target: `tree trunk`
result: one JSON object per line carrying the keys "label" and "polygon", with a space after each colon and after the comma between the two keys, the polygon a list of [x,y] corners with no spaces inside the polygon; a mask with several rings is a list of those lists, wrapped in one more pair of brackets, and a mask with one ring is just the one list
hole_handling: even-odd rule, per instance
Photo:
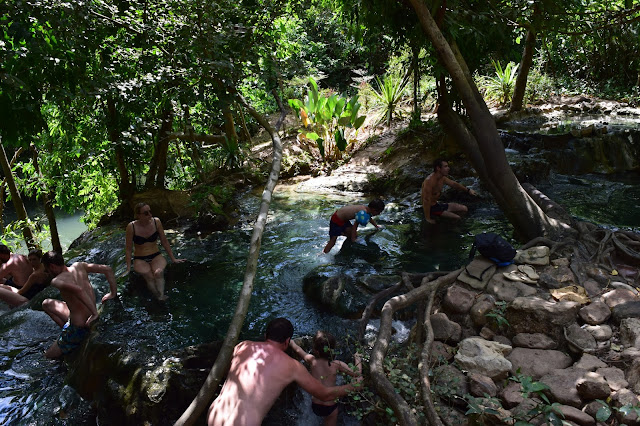
{"label": "tree trunk", "polygon": [[489,190],[499,206],[514,227],[518,238],[526,241],[539,236],[555,236],[570,230],[569,226],[547,217],[539,207],[521,186],[510,167],[506,158],[503,145],[498,133],[494,119],[474,83],[464,60],[456,48],[448,43],[433,19],[423,0],[409,0],[417,14],[423,30],[431,40],[440,62],[449,72],[454,86],[461,98],[470,120],[471,128],[467,128],[462,120],[452,111],[450,106],[440,104],[438,114],[446,131],[464,139],[458,139],[484,184]]}
{"label": "tree trunk", "polygon": [[230,104],[224,104],[223,112],[224,122],[224,127],[225,133],[229,142],[238,143],[238,138],[235,126],[233,115],[230,108]]}
{"label": "tree trunk", "polygon": [[162,121],[160,129],[158,133],[158,141],[156,144],[149,171],[147,174],[145,188],[164,188],[165,179],[167,167],[167,158],[169,141],[171,140],[170,136],[173,125],[173,111],[169,108],[165,108],[162,114]]}
{"label": "tree trunk", "polygon": [[[47,187],[43,188],[42,197],[45,211],[49,224],[51,241],[53,250],[63,255],[63,252],[57,227],[57,223],[52,205],[55,196]],[[35,145],[31,144],[30,148],[31,148],[35,171],[42,183],[44,180],[39,167],[38,156],[38,152]]]}
{"label": "tree trunk", "polygon": [[419,103],[418,99],[419,95],[418,91],[419,87],[419,81],[420,77],[419,70],[419,62],[418,62],[420,50],[417,46],[412,46],[412,52],[413,74],[413,99],[414,103],[412,120],[420,120],[420,112]]}
{"label": "tree trunk", "polygon": [[[262,236],[265,226],[272,195],[279,176],[282,157],[282,144],[276,128],[272,128],[266,119],[256,111],[238,94],[239,99],[249,112],[269,133],[273,142],[273,157],[271,169],[262,197],[259,211],[251,239],[245,272],[243,284],[234,315],[217,358],[205,382],[199,392],[190,405],[176,422],[175,426],[189,425],[193,424],[214,397],[216,390],[228,370],[235,345],[236,345],[241,329],[247,314],[253,288],[253,283],[256,273]],[[287,114],[283,109],[282,114]]]}
{"label": "tree trunk", "polygon": [[36,247],[35,239],[32,231],[26,222],[28,217],[24,204],[14,180],[11,168],[8,161],[4,147],[0,139],[0,162],[5,175],[6,183],[9,189],[16,212],[18,220],[24,220],[25,224],[23,228],[23,235],[28,249],[32,249]]}
{"label": "tree trunk", "polygon": [[125,155],[120,140],[120,132],[118,126],[118,114],[114,99],[110,95],[107,99],[107,130],[110,140],[113,144],[114,148],[114,153],[119,175],[119,180],[118,184],[119,188],[119,197],[120,201],[125,201],[131,198],[135,191],[134,179],[130,176],[125,161]]}
{"label": "tree trunk", "polygon": [[515,86],[510,108],[510,112],[520,111],[522,109],[528,76],[531,66],[536,43],[536,33],[532,24],[528,30],[524,49]]}

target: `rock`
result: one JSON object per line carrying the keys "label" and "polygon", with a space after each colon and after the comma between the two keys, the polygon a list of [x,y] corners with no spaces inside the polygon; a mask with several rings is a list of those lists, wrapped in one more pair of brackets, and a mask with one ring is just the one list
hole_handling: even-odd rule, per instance
{"label": "rock", "polygon": [[596,369],[596,373],[602,376],[606,381],[613,392],[626,388],[629,384],[625,379],[625,375],[622,369],[614,367],[607,367],[603,368]]}
{"label": "rock", "polygon": [[540,333],[520,333],[515,335],[513,339],[513,346],[534,349],[557,349],[557,343],[550,338],[544,334]]}
{"label": "rock", "polygon": [[585,374],[584,370],[573,368],[569,368],[565,369],[553,370],[541,378],[540,381],[550,387],[549,388],[548,392],[554,400],[560,403],[576,407],[582,407],[582,401],[577,391],[576,384],[581,377]]}
{"label": "rock", "polygon": [[603,400],[609,397],[611,393],[610,387],[604,378],[600,374],[593,372],[586,372],[582,378],[578,380],[576,387],[581,398],[587,401],[598,399],[602,399]]}
{"label": "rock", "polygon": [[514,407],[523,402],[524,398],[522,394],[522,388],[520,383],[512,381],[509,381],[508,383],[500,393],[500,397],[503,402],[504,406],[510,409]]}
{"label": "rock", "polygon": [[523,250],[517,250],[514,260],[515,264],[526,264],[543,266],[549,264],[549,247],[545,246],[538,246]]}
{"label": "rock", "polygon": [[521,333],[542,333],[547,335],[556,341],[564,341],[564,333],[563,328],[574,322],[580,306],[577,302],[550,302],[537,297],[519,297],[514,300],[508,306],[505,313],[505,317],[510,326],[509,331],[514,334]]}
{"label": "rock", "polygon": [[584,287],[588,295],[591,299],[594,299],[600,295],[602,291],[600,284],[596,281],[592,279],[586,279],[583,283],[583,287]]}
{"label": "rock", "polygon": [[626,378],[629,383],[629,387],[635,394],[640,394],[640,358],[634,358],[631,365],[626,371]]}
{"label": "rock", "polygon": [[615,289],[625,289],[631,291],[636,297],[640,296],[638,290],[628,284],[622,282],[614,281],[610,283],[610,286]]}
{"label": "rock", "polygon": [[596,424],[595,418],[577,408],[571,406],[565,405],[560,405],[557,409],[562,414],[561,418],[565,421],[572,421],[581,426],[595,426]]}
{"label": "rock", "polygon": [[332,265],[324,265],[311,270],[303,279],[303,290],[307,298],[340,316],[347,317],[351,317],[358,316],[366,306],[370,295],[362,290],[362,286],[357,286],[353,277],[341,272],[339,267]]}
{"label": "rock", "polygon": [[484,328],[483,326],[479,333],[479,336],[486,340],[493,340],[493,339],[496,335],[494,331],[490,328],[485,326]]}
{"label": "rock", "polygon": [[511,372],[515,375],[519,369],[521,374],[537,379],[557,369],[564,369],[572,365],[573,361],[568,355],[562,352],[555,350],[529,349],[527,348],[514,348],[506,358],[512,363]]}
{"label": "rock", "polygon": [[483,294],[478,297],[475,304],[471,308],[469,313],[473,323],[477,326],[483,326],[487,324],[488,320],[486,315],[494,309],[495,305],[495,298],[492,296],[487,294]]}
{"label": "rock", "polygon": [[585,330],[575,323],[565,328],[565,339],[569,344],[569,348],[575,352],[579,353],[586,352],[591,352],[597,348],[597,344],[595,339],[592,334]]}
{"label": "rock", "polygon": [[470,372],[485,375],[493,379],[501,379],[506,377],[512,368],[512,364],[503,356],[510,351],[512,347],[495,342],[491,342],[480,338],[471,337],[464,340],[458,345],[458,351],[454,358],[457,364],[463,369]]}
{"label": "rock", "polygon": [[627,347],[631,347],[640,348],[640,318],[623,318],[620,323],[620,332],[621,342]]}
{"label": "rock", "polygon": [[599,368],[604,368],[608,365],[595,356],[588,354],[583,354],[579,361],[574,364],[573,367],[589,371],[594,371]]}
{"label": "rock", "polygon": [[602,295],[602,299],[611,309],[618,305],[638,300],[636,296],[632,291],[625,289],[614,289]]}
{"label": "rock", "polygon": [[591,333],[597,342],[602,342],[607,341],[612,338],[613,332],[610,326],[606,324],[590,326],[585,326],[584,329],[590,333]]}
{"label": "rock", "polygon": [[437,367],[433,371],[433,388],[443,390],[440,392],[436,392],[437,395],[455,404],[460,404],[464,402],[464,397],[469,391],[466,376],[457,368],[450,364],[447,364]]}
{"label": "rock", "polygon": [[[583,408],[584,412],[591,416],[591,417],[596,418],[600,409],[605,407],[605,405],[600,402],[596,401],[591,401]],[[605,421],[607,421],[611,418],[610,414],[609,418],[605,419]]]}
{"label": "rock", "polygon": [[569,266],[570,264],[569,259],[565,258],[559,258],[551,260],[551,265],[559,267],[560,266]]}
{"label": "rock", "polygon": [[477,293],[473,292],[455,284],[447,288],[443,301],[443,308],[447,313],[464,314],[468,313],[474,304]]}
{"label": "rock", "polygon": [[468,377],[469,381],[469,388],[471,395],[478,397],[484,396],[485,394],[492,397],[497,395],[497,386],[490,377],[483,375],[475,373],[471,373]]}
{"label": "rock", "polygon": [[436,409],[441,420],[445,426],[469,426],[468,418],[464,414],[464,413],[452,407],[447,403],[444,403],[440,400],[436,398],[434,401],[435,410]]}
{"label": "rock", "polygon": [[373,294],[377,293],[388,288],[392,287],[400,281],[401,277],[394,275],[385,275],[369,274],[357,279],[356,283],[363,287],[369,292]]}
{"label": "rock", "polygon": [[611,315],[611,311],[608,305],[601,301],[594,301],[588,305],[581,308],[578,314],[583,321],[588,324],[593,325],[598,325],[603,323],[607,321]]}
{"label": "rock", "polygon": [[442,342],[438,341],[434,341],[431,346],[430,361],[432,365],[439,365],[448,362],[452,360],[454,356],[455,350],[454,348]]}
{"label": "rock", "polygon": [[432,328],[434,333],[434,339],[437,340],[447,342],[452,342],[456,343],[460,341],[462,332],[461,326],[457,323],[450,320],[445,313],[438,313],[431,315],[430,319]]}
{"label": "rock", "polygon": [[[630,390],[626,389],[621,389],[620,391],[616,392],[611,396],[612,404],[613,405],[618,408],[625,407],[636,407],[640,406],[640,398]],[[634,409],[626,413],[617,410],[616,416],[620,422],[626,425],[638,425],[638,416]]]}
{"label": "rock", "polygon": [[499,270],[490,280],[487,286],[487,291],[495,295],[497,300],[500,300],[510,302],[519,297],[531,296],[536,294],[538,291],[536,288],[524,283],[511,281],[505,278]]}
{"label": "rock", "polygon": [[493,426],[506,426],[511,424],[508,419],[513,418],[510,412],[502,407],[499,402],[492,398],[475,398],[474,402],[479,408],[480,413],[470,413],[469,416],[472,424],[489,424]]}
{"label": "rock", "polygon": [[621,322],[624,318],[636,318],[640,317],[640,301],[633,301],[615,305],[612,310],[612,316],[613,320],[617,323]]}
{"label": "rock", "polygon": [[497,267],[495,263],[481,256],[477,256],[470,264],[466,266],[462,273],[458,276],[458,280],[466,284],[475,289],[481,290],[485,288],[490,279],[495,273]]}

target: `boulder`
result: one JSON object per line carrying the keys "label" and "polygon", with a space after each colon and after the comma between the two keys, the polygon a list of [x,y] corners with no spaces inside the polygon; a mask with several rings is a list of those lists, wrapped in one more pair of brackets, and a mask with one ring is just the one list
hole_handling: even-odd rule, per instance
{"label": "boulder", "polygon": [[565,328],[565,338],[571,350],[577,353],[588,352],[594,351],[597,347],[597,343],[592,334],[585,330],[575,323]]}
{"label": "boulder", "polygon": [[586,401],[592,401],[590,400],[600,399],[604,400],[610,396],[611,390],[607,382],[600,374],[593,372],[586,372],[583,377],[578,380],[576,387],[581,398]]}
{"label": "boulder", "polygon": [[438,313],[431,315],[430,319],[432,328],[434,335],[434,340],[456,343],[460,341],[462,334],[462,327],[457,323],[450,320],[445,313]]}
{"label": "boulder", "polygon": [[483,326],[487,324],[488,320],[487,314],[488,314],[494,309],[495,305],[495,298],[491,295],[485,294],[481,294],[478,298],[475,303],[471,308],[469,313],[473,323],[477,326]]}
{"label": "boulder", "polygon": [[522,282],[517,282],[511,281],[505,278],[501,271],[493,275],[488,284],[486,290],[488,292],[495,295],[496,299],[503,301],[510,302],[519,297],[523,297],[535,295],[538,291],[535,287],[526,284]]}
{"label": "boulder", "polygon": [[442,304],[445,312],[455,314],[464,314],[468,313],[474,304],[477,293],[455,284],[448,287],[445,294]]}
{"label": "boulder", "polygon": [[469,383],[469,389],[472,396],[480,397],[486,395],[493,397],[497,395],[498,388],[494,382],[490,377],[480,374],[476,373],[472,373],[468,375]]}
{"label": "boulder", "polygon": [[457,368],[450,364],[447,364],[436,367],[433,371],[433,388],[440,390],[435,392],[439,396],[455,404],[459,404],[464,402],[464,396],[469,393],[469,389],[466,376]]}
{"label": "boulder", "polygon": [[513,346],[534,349],[556,349],[558,344],[546,335],[541,333],[519,333],[513,337]]}
{"label": "boulder", "polygon": [[597,325],[601,324],[605,322],[609,319],[611,315],[611,311],[608,305],[601,301],[594,301],[588,305],[581,308],[578,314],[582,320],[586,323],[590,325]]}
{"label": "boulder", "polygon": [[631,347],[640,348],[640,318],[634,318],[625,318],[621,320],[620,325],[620,332],[621,342],[627,347]]}
{"label": "boulder", "polygon": [[481,290],[485,288],[490,279],[495,273],[497,267],[494,262],[481,256],[476,256],[472,262],[468,265],[465,268],[458,277],[458,280],[466,284],[475,289]]}
{"label": "boulder", "polygon": [[470,372],[485,375],[493,379],[499,379],[507,377],[508,373],[512,368],[511,362],[506,359],[504,355],[510,352],[512,347],[495,342],[488,341],[481,338],[472,337],[464,340],[459,344],[457,353],[454,358],[457,364],[463,369]]}
{"label": "boulder", "polygon": [[595,356],[590,354],[583,354],[579,361],[574,364],[575,368],[581,369],[589,371],[594,371],[599,368],[604,368],[608,365]]}
{"label": "boulder", "polygon": [[519,370],[521,375],[530,376],[537,379],[547,374],[552,371],[559,369],[564,369],[572,365],[573,362],[570,356],[562,352],[554,350],[530,349],[526,348],[514,348],[507,357],[512,366],[511,369],[512,374],[516,374]]}
{"label": "boulder", "polygon": [[589,326],[584,326],[584,329],[592,335],[597,342],[603,342],[607,341],[612,338],[613,332],[612,327],[606,324],[599,325]]}
{"label": "boulder", "polygon": [[611,389],[614,392],[628,387],[629,383],[626,381],[624,371],[616,367],[605,367],[603,368],[598,368],[595,372],[603,377]]}
{"label": "boulder", "polygon": [[555,409],[560,412],[562,416],[560,417],[565,421],[570,421],[574,422],[578,425],[583,426],[596,426],[596,421],[593,417],[577,408],[567,405],[560,405]]}
{"label": "boulder", "polygon": [[537,246],[522,250],[517,250],[514,260],[515,264],[526,264],[542,266],[549,264],[549,247],[545,246]]}
{"label": "boulder", "polygon": [[540,382],[546,384],[549,388],[547,392],[551,395],[552,399],[562,404],[568,405],[579,408],[583,405],[582,401],[577,390],[576,383],[582,378],[585,373],[584,370],[573,368],[554,370],[540,378]]}
{"label": "boulder", "polygon": [[553,302],[544,300],[538,297],[520,297],[513,300],[508,306],[505,313],[505,317],[510,326],[509,331],[514,334],[521,333],[543,333],[549,336],[554,340],[558,342],[564,340],[564,333],[563,328],[575,322],[576,315],[581,305],[575,302]]}
{"label": "boulder", "polygon": [[616,323],[620,323],[623,319],[628,318],[640,318],[640,301],[632,301],[615,305],[612,309],[612,318]]}

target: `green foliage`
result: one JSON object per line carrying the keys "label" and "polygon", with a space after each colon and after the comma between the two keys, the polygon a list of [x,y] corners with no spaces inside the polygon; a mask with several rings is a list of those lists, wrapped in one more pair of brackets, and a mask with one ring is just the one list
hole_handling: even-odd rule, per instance
{"label": "green foliage", "polygon": [[497,301],[494,306],[492,310],[484,315],[491,320],[496,329],[502,331],[509,328],[509,323],[505,316],[507,305],[506,301]]}
{"label": "green foliage", "polygon": [[620,407],[612,407],[605,401],[598,399],[595,401],[601,404],[601,405],[596,414],[596,420],[600,422],[606,422],[611,416],[614,410],[626,417],[633,413],[640,419],[640,406],[634,405],[626,404]]}
{"label": "green foliage", "polygon": [[13,221],[5,226],[0,236],[0,244],[7,245],[12,252],[21,252],[26,245],[23,246],[24,241],[23,230],[26,226],[30,227],[33,232],[34,242],[35,246],[40,247],[44,247],[44,241],[50,238],[50,229],[45,219],[36,217],[32,219],[20,220]]}
{"label": "green foliage", "polygon": [[490,99],[496,100],[503,104],[507,104],[511,99],[517,76],[517,72],[519,65],[512,62],[509,62],[503,69],[498,61],[492,61],[495,68],[495,76],[487,77],[480,77],[478,82],[480,90],[484,92],[484,96]]}
{"label": "green foliage", "polygon": [[324,160],[339,160],[351,141],[350,132],[356,132],[364,123],[366,116],[359,116],[358,113],[361,106],[358,100],[358,96],[354,96],[349,99],[335,94],[328,95],[320,94],[315,80],[311,76],[309,80],[310,86],[304,102],[297,99],[289,99],[289,105],[295,111],[302,122],[303,127],[300,131],[300,137],[315,141]]}
{"label": "green foliage", "polygon": [[[420,349],[416,344],[406,348],[398,347],[394,355],[385,357],[384,362],[384,372],[396,391],[415,411],[420,417],[424,417],[418,379],[419,375],[418,363],[420,355]],[[397,418],[392,409],[371,390],[364,386],[357,393],[351,394],[357,405],[347,407],[348,412],[360,420],[370,416],[378,420],[378,424],[388,425],[397,423]],[[368,365],[368,360],[363,360],[364,365]]]}
{"label": "green foliage", "polygon": [[377,91],[374,87],[373,91],[376,101],[376,105],[379,112],[379,122],[386,121],[388,127],[389,126],[393,117],[396,112],[398,107],[405,95],[408,79],[403,79],[401,76],[392,74],[387,74],[382,81],[376,76],[376,80],[378,87]]}

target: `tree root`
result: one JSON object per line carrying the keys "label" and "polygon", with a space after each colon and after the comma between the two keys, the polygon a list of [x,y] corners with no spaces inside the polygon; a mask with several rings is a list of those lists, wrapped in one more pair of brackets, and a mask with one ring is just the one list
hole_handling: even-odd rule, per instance
{"label": "tree root", "polygon": [[[428,296],[444,285],[453,283],[462,271],[462,268],[432,281],[423,279],[423,284],[405,294],[393,297],[384,304],[382,311],[379,330],[376,342],[372,351],[370,362],[370,368],[372,380],[375,389],[394,411],[401,425],[418,425],[417,421],[406,401],[397,393],[384,372],[383,362],[391,336],[391,325],[394,313],[398,310],[406,307]],[[424,398],[431,398],[429,389]],[[432,415],[438,417],[434,410]],[[431,405],[427,403],[426,408]]]}

